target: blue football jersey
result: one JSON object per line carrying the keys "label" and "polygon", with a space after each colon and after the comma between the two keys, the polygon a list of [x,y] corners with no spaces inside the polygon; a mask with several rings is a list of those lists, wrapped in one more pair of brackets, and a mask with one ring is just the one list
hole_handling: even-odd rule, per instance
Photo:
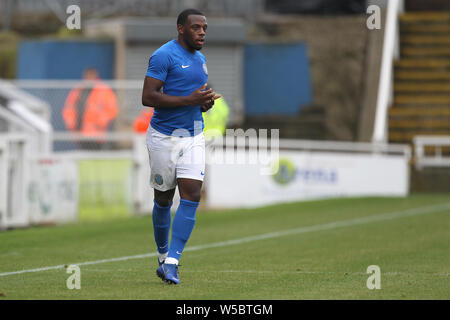
{"label": "blue football jersey", "polygon": [[[158,79],[164,82],[163,87],[163,93],[173,96],[188,96],[194,91],[207,83],[208,77],[206,62],[204,55],[198,51],[191,53],[179,44],[177,40],[171,40],[155,51],[149,60],[148,69],[146,75],[150,77]],[[175,129],[186,129],[192,136],[203,131],[204,126],[201,109],[201,106],[196,106],[185,106],[165,108],[158,108],[158,106],[154,106],[154,113],[151,120],[151,126],[158,131],[171,136]]]}

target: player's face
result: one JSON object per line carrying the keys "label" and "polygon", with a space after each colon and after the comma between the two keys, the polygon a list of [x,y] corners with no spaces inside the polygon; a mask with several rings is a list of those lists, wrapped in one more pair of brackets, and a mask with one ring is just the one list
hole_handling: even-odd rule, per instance
{"label": "player's face", "polygon": [[207,26],[206,17],[201,15],[189,15],[187,20],[185,24],[182,29],[183,29],[183,37],[187,45],[191,48],[197,50],[201,50],[205,41]]}

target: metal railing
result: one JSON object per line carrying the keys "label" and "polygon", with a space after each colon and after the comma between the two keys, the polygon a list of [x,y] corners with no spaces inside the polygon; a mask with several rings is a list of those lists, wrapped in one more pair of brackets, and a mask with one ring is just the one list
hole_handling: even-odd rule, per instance
{"label": "metal railing", "polygon": [[[78,193],[85,187],[84,194],[91,192],[90,198],[97,198],[101,192],[101,197],[97,202],[104,202],[103,196],[112,197],[106,194],[115,184],[128,190],[113,190],[130,196],[129,203],[133,214],[144,214],[150,212],[152,203],[148,196],[152,194],[148,184],[149,174],[148,157],[145,142],[145,136],[131,133],[110,133],[102,138],[108,142],[126,143],[127,147],[120,150],[76,150],[68,151],[32,152],[31,147],[35,142],[35,137],[31,134],[2,133],[0,137],[0,230],[4,229],[27,226],[44,222],[57,223],[71,221],[78,216],[73,211],[80,199]],[[75,173],[79,170],[78,166],[82,162],[91,164],[101,159],[104,163],[113,163],[117,160],[123,160],[130,165],[130,170],[125,180],[117,182],[117,176],[105,181],[90,180],[82,185],[79,174],[75,180],[69,177],[74,174],[67,171],[61,171],[61,168],[75,168]],[[58,189],[66,177],[71,183],[68,189],[74,204],[71,210],[60,206],[62,211],[42,214],[42,203],[55,207],[64,200],[59,198],[64,191]],[[64,141],[68,142],[87,141],[93,138],[66,132],[56,132],[48,135],[52,143]],[[106,210],[110,204],[106,203]]]}
{"label": "metal railing", "polygon": [[29,222],[28,215],[27,188],[28,175],[29,173],[27,162],[27,156],[29,153],[29,147],[33,140],[30,141],[29,136],[22,134],[0,134],[0,230],[5,229],[12,226],[17,227],[27,226]]}
{"label": "metal railing", "polygon": [[388,3],[385,27],[383,48],[380,75],[379,79],[378,92],[374,129],[372,139],[373,142],[385,142],[387,135],[387,114],[389,106],[392,100],[393,92],[393,62],[399,55],[399,36],[398,17],[400,13],[404,11],[404,0],[389,0]]}
{"label": "metal railing", "polygon": [[[382,142],[371,143],[369,142],[357,142],[337,141],[315,140],[281,139],[275,138],[276,142],[274,146],[272,137],[264,137],[266,141],[262,144],[269,149],[278,148],[281,150],[314,151],[318,152],[322,151],[331,152],[356,153],[382,154],[401,155],[410,158],[412,153],[410,145],[405,144],[390,144]],[[244,149],[250,149],[261,148],[261,145],[258,140],[258,136],[241,135],[235,134],[236,141],[226,137],[217,137],[210,141],[207,140],[207,144],[216,148],[220,147],[227,148],[234,147]]]}
{"label": "metal railing", "polygon": [[[450,148],[450,136],[415,136],[413,139],[414,148],[415,152],[415,163],[416,169],[420,170],[426,167],[450,167],[450,155],[445,157],[442,153],[442,147],[446,147]],[[426,155],[426,147],[430,147],[434,148],[434,155]]]}

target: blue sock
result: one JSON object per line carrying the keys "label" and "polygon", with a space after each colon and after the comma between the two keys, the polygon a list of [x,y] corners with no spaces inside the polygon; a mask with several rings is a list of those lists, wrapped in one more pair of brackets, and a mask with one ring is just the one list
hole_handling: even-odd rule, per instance
{"label": "blue sock", "polygon": [[172,237],[168,257],[173,258],[179,260],[181,254],[191,234],[194,227],[195,221],[195,216],[196,212],[199,202],[195,202],[187,200],[181,199],[180,204],[174,217],[172,229]]}
{"label": "blue sock", "polygon": [[154,204],[152,216],[154,232],[154,236],[157,247],[158,253],[164,253],[168,252],[168,246],[169,234],[171,219],[171,214],[170,210],[172,203],[169,206],[165,207],[158,205],[156,201],[154,201]]}

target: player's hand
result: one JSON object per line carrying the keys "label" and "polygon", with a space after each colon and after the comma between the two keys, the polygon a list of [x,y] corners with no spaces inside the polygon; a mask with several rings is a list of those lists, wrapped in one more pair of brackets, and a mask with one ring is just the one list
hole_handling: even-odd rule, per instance
{"label": "player's hand", "polygon": [[215,100],[221,97],[221,95],[215,93],[211,88],[206,90],[207,84],[206,84],[201,87],[193,92],[188,98],[189,101],[189,105],[208,105],[210,109],[214,103],[214,99]]}
{"label": "player's hand", "polygon": [[220,98],[222,96],[219,94],[213,93],[215,94],[212,100],[211,100],[207,103],[201,106],[201,110],[202,112],[206,112],[207,111],[213,107],[214,103],[215,100]]}
{"label": "player's hand", "polygon": [[201,108],[201,112],[206,112],[213,107],[211,106],[213,105],[209,104],[207,105],[202,105]]}

